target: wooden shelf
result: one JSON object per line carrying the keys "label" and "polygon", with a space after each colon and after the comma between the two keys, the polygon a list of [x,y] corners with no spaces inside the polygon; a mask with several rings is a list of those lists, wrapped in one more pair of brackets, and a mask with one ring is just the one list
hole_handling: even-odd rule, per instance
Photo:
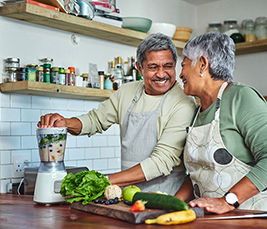
{"label": "wooden shelf", "polygon": [[246,42],[238,43],[235,45],[236,49],[236,55],[246,54],[253,53],[262,52],[267,51],[267,39],[263,40],[262,40],[250,42]]}
{"label": "wooden shelf", "polygon": [[8,83],[4,83],[0,84],[0,88],[2,93],[9,93],[33,95],[51,97],[65,98],[76,99],[91,100],[102,101],[108,99],[110,94],[114,92],[110,90],[105,90],[93,88],[88,88],[72,86],[53,84],[40,82],[26,81],[18,81],[20,82]]}
{"label": "wooden shelf", "polygon": [[[98,22],[83,18],[60,12],[25,3],[10,5],[8,6],[0,7],[0,15],[33,23],[54,28],[75,33],[98,38],[137,47],[143,39],[147,37],[149,34],[127,29],[117,27]],[[175,45],[180,56],[185,43],[174,40]]]}

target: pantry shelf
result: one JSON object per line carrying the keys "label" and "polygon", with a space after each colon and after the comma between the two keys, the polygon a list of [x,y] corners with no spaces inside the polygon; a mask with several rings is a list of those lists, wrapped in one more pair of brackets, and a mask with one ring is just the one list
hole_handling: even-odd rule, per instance
{"label": "pantry shelf", "polygon": [[4,83],[0,84],[0,88],[2,93],[24,94],[29,95],[33,95],[51,97],[78,99],[88,100],[103,101],[109,98],[109,95],[115,91],[105,90],[94,88],[85,88],[81,87],[53,84],[40,82],[28,81],[20,81],[18,82],[8,83]]}
{"label": "pantry shelf", "polygon": [[267,51],[267,39],[263,40],[261,40],[250,42],[246,42],[238,43],[235,45],[236,49],[236,55],[247,54],[261,52]]}
{"label": "pantry shelf", "polygon": [[[133,46],[137,47],[143,39],[147,37],[149,34],[132,30],[117,27],[94,21],[87,19],[56,11],[25,3],[16,4],[0,7],[0,15],[37,24],[54,28],[75,33],[98,38],[115,42]],[[178,41],[174,40],[175,45],[180,56],[185,43]]]}

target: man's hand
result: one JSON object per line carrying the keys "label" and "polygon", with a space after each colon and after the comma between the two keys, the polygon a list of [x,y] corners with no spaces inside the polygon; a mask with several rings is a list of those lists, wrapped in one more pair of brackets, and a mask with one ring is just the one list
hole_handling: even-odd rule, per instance
{"label": "man's hand", "polygon": [[60,127],[65,127],[67,126],[67,122],[65,118],[57,113],[53,113],[55,114],[47,114],[43,116],[41,116],[40,120],[37,125],[39,128],[43,128]]}

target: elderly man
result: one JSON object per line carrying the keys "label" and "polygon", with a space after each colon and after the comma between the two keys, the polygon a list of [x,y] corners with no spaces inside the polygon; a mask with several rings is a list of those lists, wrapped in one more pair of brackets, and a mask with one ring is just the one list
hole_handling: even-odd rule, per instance
{"label": "elderly man", "polygon": [[184,166],[180,158],[183,151],[186,135],[186,128],[189,124],[193,115],[195,108],[195,100],[185,95],[176,80],[176,70],[177,54],[176,49],[170,37],[159,33],[157,34],[152,34],[142,41],[137,49],[137,68],[145,81],[140,81],[123,84],[120,89],[110,95],[109,99],[99,104],[98,109],[94,109],[88,113],[77,117],[69,118],[65,118],[58,114],[49,114],[42,116],[38,124],[39,128],[54,127],[61,127],[66,126],[70,134],[77,135],[86,135],[91,136],[106,130],[113,124],[119,124],[120,128],[121,146],[121,161],[122,171],[109,175],[110,182],[119,186],[136,185],[143,191],[159,191],[166,192],[173,195],[180,187],[184,180],[185,174]]}

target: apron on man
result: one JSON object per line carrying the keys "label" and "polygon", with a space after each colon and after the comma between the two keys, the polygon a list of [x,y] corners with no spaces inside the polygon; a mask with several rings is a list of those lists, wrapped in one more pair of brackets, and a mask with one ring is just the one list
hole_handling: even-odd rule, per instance
{"label": "apron on man", "polygon": [[[121,160],[122,170],[125,170],[132,167],[137,164],[149,157],[153,153],[154,149],[157,144],[158,140],[157,125],[157,121],[163,104],[168,92],[163,95],[161,100],[156,110],[138,113],[132,112],[133,108],[136,104],[140,98],[144,90],[144,84],[142,84],[138,90],[138,91],[124,118],[121,130],[122,132]],[[144,192],[148,192],[149,191],[153,192],[158,191],[165,192],[171,195],[175,194],[183,183],[185,175],[185,171],[181,171],[181,169],[176,168],[167,176],[162,176],[149,181],[146,181],[135,184],[137,186]]]}
{"label": "apron on man", "polygon": [[[221,98],[224,90],[227,86],[227,82],[222,84],[217,97],[215,117],[211,123],[202,126],[194,127],[194,124],[200,110],[200,106],[199,108],[192,125],[188,130],[188,134],[184,151],[184,161],[186,168],[189,173],[194,189],[195,198],[201,198],[205,197],[220,198],[233,186],[247,174],[252,168],[252,167],[235,158],[226,148],[222,140],[220,132],[220,126],[219,122]],[[262,210],[267,210],[267,192],[265,191],[256,195],[239,205],[239,209]]]}

